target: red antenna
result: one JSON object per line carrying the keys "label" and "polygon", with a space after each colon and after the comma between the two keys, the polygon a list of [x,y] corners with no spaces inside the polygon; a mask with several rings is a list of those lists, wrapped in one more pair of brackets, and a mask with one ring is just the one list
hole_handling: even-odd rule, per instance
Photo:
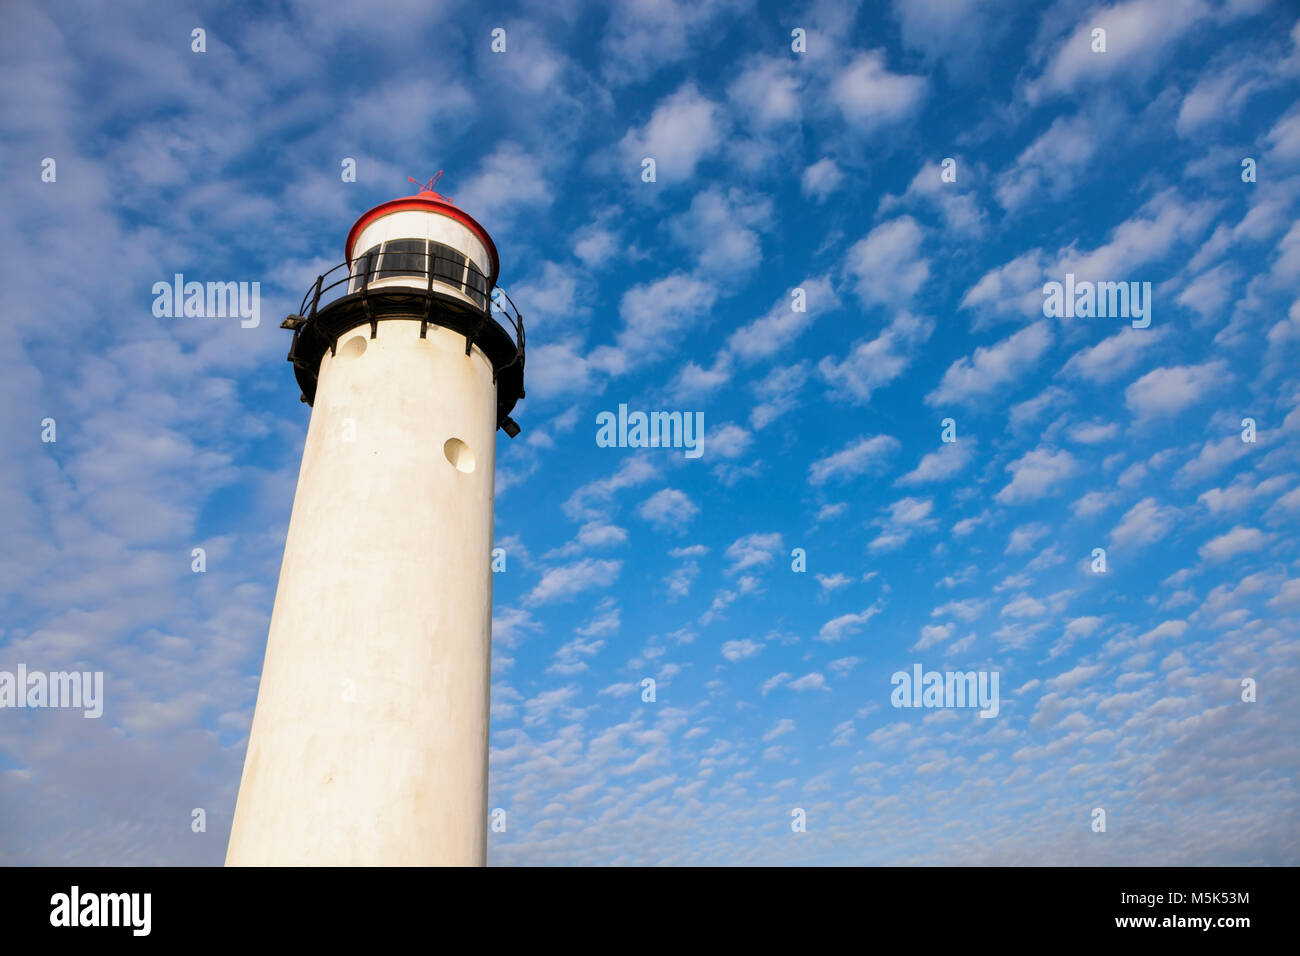
{"label": "red antenna", "polygon": [[421,192],[432,192],[434,185],[436,185],[443,175],[443,170],[440,169],[426,184],[422,184],[413,178],[408,176],[408,180],[414,184],[421,187]]}

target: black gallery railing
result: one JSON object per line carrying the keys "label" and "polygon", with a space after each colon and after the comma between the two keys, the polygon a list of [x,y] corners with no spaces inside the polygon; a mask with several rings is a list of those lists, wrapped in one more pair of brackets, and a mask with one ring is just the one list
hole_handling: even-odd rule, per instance
{"label": "black gallery railing", "polygon": [[[425,323],[427,327],[435,293],[442,287],[451,288],[470,300],[463,306],[480,311],[483,322],[494,321],[515,340],[516,348],[515,361],[523,362],[526,339],[522,315],[506,292],[479,270],[468,259],[418,251],[384,252],[381,256],[372,250],[348,262],[341,263],[320,276],[304,296],[298,314],[285,319],[281,326],[296,331],[311,324],[320,310],[347,295],[359,295],[362,300],[377,292],[408,292],[416,288],[409,280],[415,278],[423,280],[427,297]],[[472,341],[467,343],[466,354],[470,351]],[[386,282],[393,279],[409,281]],[[376,287],[375,282],[386,283]]]}
{"label": "black gallery railing", "polygon": [[461,255],[392,249],[386,243],[382,252],[375,248],[318,276],[302,300],[298,314],[287,317],[280,326],[295,333],[288,355],[303,390],[303,401],[313,403],[320,358],[326,350],[334,355],[340,335],[352,328],[369,324],[372,339],[377,336],[378,322],[385,317],[421,318],[420,338],[426,337],[429,324],[446,327],[466,336],[465,355],[469,355],[476,343],[488,354],[499,386],[499,420],[512,436],[518,429],[506,416],[523,393],[523,369],[526,340],[523,317],[508,294]]}

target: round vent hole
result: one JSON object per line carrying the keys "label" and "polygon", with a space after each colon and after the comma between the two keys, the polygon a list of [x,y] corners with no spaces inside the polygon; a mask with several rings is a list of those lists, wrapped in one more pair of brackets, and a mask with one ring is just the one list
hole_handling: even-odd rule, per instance
{"label": "round vent hole", "polygon": [[475,457],[468,445],[458,438],[450,438],[444,444],[444,454],[448,461],[459,471],[467,474],[473,472],[476,464]]}

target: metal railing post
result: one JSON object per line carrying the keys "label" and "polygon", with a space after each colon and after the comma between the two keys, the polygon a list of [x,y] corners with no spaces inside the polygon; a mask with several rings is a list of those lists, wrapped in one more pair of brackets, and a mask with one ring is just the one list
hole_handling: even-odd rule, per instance
{"label": "metal railing post", "polygon": [[420,333],[420,339],[426,338],[428,324],[431,312],[432,296],[432,289],[434,274],[432,253],[425,251],[427,280],[425,304]]}

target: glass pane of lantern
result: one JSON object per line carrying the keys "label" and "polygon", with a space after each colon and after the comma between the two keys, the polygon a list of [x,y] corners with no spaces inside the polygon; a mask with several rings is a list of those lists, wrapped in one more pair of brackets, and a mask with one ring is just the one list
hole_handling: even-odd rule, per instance
{"label": "glass pane of lantern", "polygon": [[467,291],[470,298],[482,308],[486,308],[487,278],[472,260],[470,260],[467,275]]}
{"label": "glass pane of lantern", "polygon": [[425,267],[425,239],[399,239],[385,242],[379,271],[375,276],[379,279],[402,275],[424,276],[426,272]]}
{"label": "glass pane of lantern", "polygon": [[430,243],[435,278],[459,289],[463,285],[464,268],[466,260],[463,254],[447,246],[437,243]]}
{"label": "glass pane of lantern", "polygon": [[[352,280],[349,287],[349,292],[355,292],[360,290],[366,282],[366,274],[373,270],[379,249],[378,245],[368,250],[360,256],[354,258],[352,266]],[[372,282],[374,278],[372,273],[369,278]]]}

